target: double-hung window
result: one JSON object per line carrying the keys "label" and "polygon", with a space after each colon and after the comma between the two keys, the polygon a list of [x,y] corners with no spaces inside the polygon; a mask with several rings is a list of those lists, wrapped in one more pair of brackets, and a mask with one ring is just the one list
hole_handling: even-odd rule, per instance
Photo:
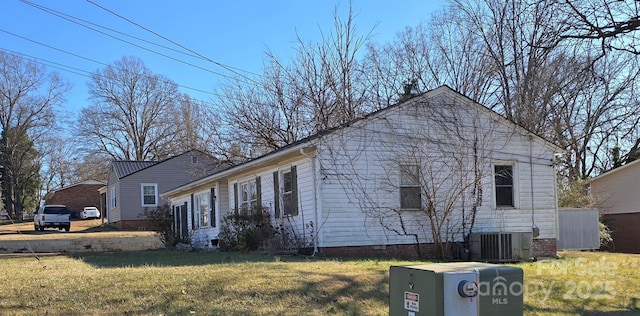
{"label": "double-hung window", "polygon": [[245,182],[240,183],[240,208],[244,210],[252,210],[256,207],[257,203],[257,194],[258,196],[256,179],[252,179],[252,180]]}
{"label": "double-hung window", "polygon": [[236,213],[240,210],[244,210],[252,212],[258,208],[261,204],[261,179],[259,176],[249,180],[241,181],[234,184],[234,192],[235,204],[234,208]]}
{"label": "double-hung window", "polygon": [[115,187],[111,187],[110,192],[110,207],[112,208],[116,208],[117,206],[117,191]]}
{"label": "double-hung window", "polygon": [[416,210],[422,207],[421,195],[420,178],[419,166],[414,164],[406,164],[400,166],[400,208],[407,210]]}
{"label": "double-hung window", "polygon": [[299,214],[298,209],[298,194],[297,171],[297,167],[293,165],[290,169],[273,172],[274,186],[275,216],[277,218],[281,216],[296,216]]}
{"label": "double-hung window", "polygon": [[495,164],[494,167],[495,199],[497,209],[498,208],[504,208],[515,207],[515,200],[514,195],[515,191],[514,182],[514,166],[506,164]]}
{"label": "double-hung window", "polygon": [[200,194],[195,196],[195,206],[198,212],[199,224],[200,227],[206,227],[211,226],[210,209],[211,211],[210,202],[211,200],[210,193],[206,193],[204,194]]}
{"label": "double-hung window", "polygon": [[143,183],[141,185],[141,192],[142,206],[157,206],[157,202],[158,198],[157,193],[157,184]]}

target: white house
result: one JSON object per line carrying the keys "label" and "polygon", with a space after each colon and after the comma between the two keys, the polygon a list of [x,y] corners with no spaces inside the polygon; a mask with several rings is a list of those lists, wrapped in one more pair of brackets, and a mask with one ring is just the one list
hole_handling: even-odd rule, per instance
{"label": "white house", "polygon": [[556,250],[557,226],[556,182],[553,155],[560,150],[554,145],[505,119],[501,116],[446,86],[442,86],[402,103],[383,109],[344,126],[321,132],[252,160],[178,187],[165,193],[175,211],[176,225],[182,234],[191,236],[193,245],[202,248],[215,247],[220,229],[221,217],[242,207],[261,204],[269,210],[276,225],[287,228],[299,247],[311,247],[313,251],[332,256],[432,256],[439,248],[434,243],[440,242],[448,246],[468,240],[470,233],[530,232],[534,236],[533,249],[535,256],[552,256]]}

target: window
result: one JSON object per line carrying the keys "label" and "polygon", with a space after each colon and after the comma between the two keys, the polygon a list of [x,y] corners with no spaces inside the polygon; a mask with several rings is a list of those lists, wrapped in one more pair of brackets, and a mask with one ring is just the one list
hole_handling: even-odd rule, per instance
{"label": "window", "polygon": [[112,208],[116,208],[117,206],[117,202],[116,189],[115,187],[111,187],[110,192],[110,207]]}
{"label": "window", "polygon": [[256,180],[248,181],[240,184],[240,196],[239,198],[240,208],[244,210],[252,210],[256,207],[257,203],[257,194],[258,196]]}
{"label": "window", "polygon": [[292,197],[293,189],[292,178],[292,174],[289,170],[289,172],[284,172],[282,176],[283,180],[282,192],[283,210],[284,215],[292,215],[292,202],[293,204]]}
{"label": "window", "polygon": [[422,207],[420,182],[419,171],[419,165],[402,165],[400,168],[400,209],[411,209],[416,210]]}
{"label": "window", "polygon": [[195,206],[198,213],[199,223],[199,227],[206,227],[211,226],[210,219],[210,203],[211,199],[209,193],[204,194],[200,194],[195,197]]}
{"label": "window", "polygon": [[142,198],[142,206],[157,206],[157,184],[143,184],[145,183],[141,184]]}
{"label": "window", "polygon": [[262,204],[261,199],[261,179],[258,175],[256,178],[242,182],[234,183],[234,190],[235,204],[234,208],[236,212],[240,210],[247,210],[252,211]]}
{"label": "window", "polygon": [[496,207],[515,207],[514,198],[514,184],[513,169],[513,165],[495,165],[494,168],[495,187],[495,191]]}
{"label": "window", "polygon": [[280,213],[284,216],[298,216],[298,207],[297,198],[298,194],[297,183],[297,166],[292,166],[291,168],[285,171],[277,172],[277,171],[273,173],[274,181],[274,189],[275,213],[276,218],[280,217]]}
{"label": "window", "polygon": [[191,156],[191,163],[194,164],[198,164],[198,156]]}

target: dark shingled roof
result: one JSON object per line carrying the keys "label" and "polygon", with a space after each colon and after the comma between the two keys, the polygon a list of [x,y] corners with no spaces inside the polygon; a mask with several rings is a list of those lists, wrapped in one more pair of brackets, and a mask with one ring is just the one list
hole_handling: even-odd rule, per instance
{"label": "dark shingled roof", "polygon": [[146,168],[153,165],[159,163],[155,161],[112,161],[112,165],[116,175],[119,179]]}

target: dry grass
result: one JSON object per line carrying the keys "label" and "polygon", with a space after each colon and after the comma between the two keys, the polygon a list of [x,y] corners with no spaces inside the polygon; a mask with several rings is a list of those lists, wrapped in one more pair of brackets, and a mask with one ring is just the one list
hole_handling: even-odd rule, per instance
{"label": "dry grass", "polygon": [[[282,257],[252,254],[206,253],[159,251],[50,257],[0,259],[0,277],[3,281],[3,290],[0,295],[0,309],[3,315],[58,314],[92,315],[188,315],[388,315],[388,270],[390,265],[412,264],[416,262],[385,260],[327,260],[298,257]],[[525,315],[640,315],[640,280],[639,276],[640,256],[616,254],[571,252],[563,254],[565,259],[542,262],[519,264],[524,270],[528,290],[525,294]],[[601,282],[603,291],[597,291]],[[608,280],[607,295],[604,290]]]}

